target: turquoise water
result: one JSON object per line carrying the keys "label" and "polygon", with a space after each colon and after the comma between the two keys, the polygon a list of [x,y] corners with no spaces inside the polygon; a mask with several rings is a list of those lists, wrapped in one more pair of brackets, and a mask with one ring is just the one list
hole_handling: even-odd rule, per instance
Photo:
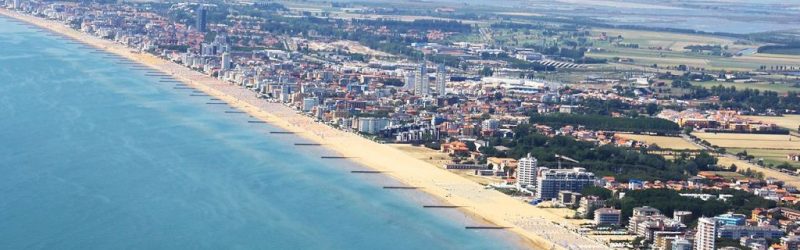
{"label": "turquoise water", "polygon": [[246,122],[251,119],[243,114],[225,113],[232,109],[225,105],[207,105],[210,96],[192,96],[192,89],[175,89],[175,83],[160,82],[159,78],[127,65],[115,64],[121,60],[45,32],[0,18],[0,197],[0,248],[6,249],[301,249],[505,249],[520,246],[496,233],[464,230],[464,226],[475,223],[458,212],[422,209],[421,204],[437,201],[416,191],[383,190],[382,185],[392,184],[393,180],[375,175],[355,175],[348,172],[361,167],[348,161],[319,159],[321,155],[332,154],[320,148],[292,146],[303,139],[294,136],[269,134],[271,126]]}

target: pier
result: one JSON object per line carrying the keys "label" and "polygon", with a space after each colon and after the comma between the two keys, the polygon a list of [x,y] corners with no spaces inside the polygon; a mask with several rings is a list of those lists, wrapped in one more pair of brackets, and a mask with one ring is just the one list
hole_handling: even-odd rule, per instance
{"label": "pier", "polygon": [[383,189],[399,189],[408,190],[417,189],[421,189],[421,187],[409,186],[384,186]]}
{"label": "pier", "polygon": [[487,230],[485,229],[492,230],[499,230],[508,229],[512,227],[494,226],[465,226],[465,229],[472,230]]}
{"label": "pier", "polygon": [[268,133],[273,134],[294,134],[297,132],[283,131],[271,131]]}
{"label": "pier", "polygon": [[449,205],[423,205],[423,208],[443,208],[447,209],[458,208],[466,207],[467,206]]}
{"label": "pier", "polygon": [[354,170],[349,172],[357,174],[374,174],[385,173],[382,171],[364,170]]}

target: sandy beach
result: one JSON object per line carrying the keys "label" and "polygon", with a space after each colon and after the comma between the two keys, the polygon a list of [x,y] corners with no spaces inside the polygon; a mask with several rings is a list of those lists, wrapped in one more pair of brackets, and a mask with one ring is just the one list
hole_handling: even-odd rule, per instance
{"label": "sandy beach", "polygon": [[[334,156],[347,158],[370,168],[383,172],[409,186],[415,187],[440,199],[446,203],[463,207],[464,212],[482,219],[489,224],[506,227],[508,231],[517,234],[526,240],[531,249],[606,249],[608,248],[567,228],[572,224],[560,216],[525,203],[494,190],[489,190],[472,181],[409,155],[391,146],[377,143],[351,133],[340,131],[315,121],[282,104],[269,102],[256,97],[253,92],[211,77],[174,63],[149,54],[139,53],[121,44],[91,36],[69,28],[60,23],[0,9],[0,14],[44,28],[102,50],[118,55],[160,71],[195,88],[223,101],[234,107],[284,130],[294,132],[306,139],[320,144],[339,154]],[[264,135],[280,140],[279,135]]]}

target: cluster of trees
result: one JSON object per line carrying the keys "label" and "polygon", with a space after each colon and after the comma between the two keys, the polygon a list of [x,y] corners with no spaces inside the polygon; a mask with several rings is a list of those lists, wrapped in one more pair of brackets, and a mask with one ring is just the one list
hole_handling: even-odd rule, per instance
{"label": "cluster of trees", "polygon": [[783,54],[796,55],[800,54],[800,42],[795,42],[797,43],[792,43],[784,45],[768,45],[762,46],[757,49],[758,53],[766,53]]}
{"label": "cluster of trees", "polygon": [[574,47],[560,47],[556,45],[543,46],[538,44],[524,44],[523,47],[528,48],[534,49],[542,54],[561,57],[575,59],[573,60],[578,60],[584,57],[587,49],[583,47],[572,46]]}
{"label": "cluster of trees", "polygon": [[699,87],[693,87],[691,93],[686,94],[683,98],[693,98],[700,99],[712,96],[719,96],[721,103],[721,108],[741,110],[743,109],[752,110],[759,112],[769,109],[773,109],[777,112],[784,110],[800,110],[800,97],[797,92],[790,91],[785,95],[780,95],[774,91],[763,91],[755,89],[751,89],[737,90],[735,86],[727,87],[720,85],[709,88]]}
{"label": "cluster of trees", "polygon": [[606,116],[610,116],[614,113],[623,114],[628,117],[637,117],[641,114],[654,115],[662,109],[658,104],[652,103],[641,105],[633,105],[616,99],[608,100],[595,99],[594,98],[581,100],[579,103],[581,106],[578,111],[581,114],[585,114]]}
{"label": "cluster of trees", "polygon": [[690,81],[684,80],[673,80],[671,84],[671,87],[676,88],[682,88],[686,89],[694,87],[693,86]]}
{"label": "cluster of trees", "polygon": [[553,127],[561,127],[567,125],[571,125],[576,126],[581,125],[588,129],[595,130],[622,131],[638,133],[644,132],[662,134],[676,134],[680,132],[680,127],[676,123],[666,120],[658,118],[643,117],[629,118],[598,115],[564,114],[557,114],[534,115],[530,118],[530,122],[546,125]]}
{"label": "cluster of trees", "polygon": [[504,22],[499,22],[491,24],[490,27],[493,29],[507,29],[516,30],[520,29],[525,30],[539,30],[544,29],[544,25],[540,24],[523,23],[502,21]]}
{"label": "cluster of trees", "polygon": [[631,48],[639,48],[639,44],[631,43],[617,43],[613,45],[616,47]]}
{"label": "cluster of trees", "polygon": [[[600,176],[614,176],[619,180],[637,179],[642,180],[678,180],[685,179],[687,174],[696,174],[698,171],[716,169],[716,158],[704,153],[691,157],[685,154],[677,155],[674,160],[666,160],[663,156],[629,148],[625,148],[608,145],[598,146],[591,142],[579,141],[567,136],[558,136],[550,137],[536,132],[534,126],[527,124],[523,124],[514,128],[514,138],[493,137],[489,138],[490,147],[481,147],[480,151],[488,157],[504,157],[521,158],[529,153],[538,159],[541,166],[552,167],[558,167],[558,159],[555,158],[555,154],[564,155],[579,161],[581,163],[561,162],[563,167],[582,167]],[[511,149],[508,151],[499,151],[493,146],[504,146]]]}
{"label": "cluster of trees", "polygon": [[[763,179],[764,177],[764,176],[763,172],[758,171],[754,171],[750,168],[749,168],[742,170],[738,170],[737,173],[741,174],[744,176],[752,178]],[[735,166],[736,165],[732,166],[735,167]]]}
{"label": "cluster of trees", "polygon": [[683,197],[678,191],[667,189],[647,189],[641,190],[627,191],[624,198],[620,199],[613,199],[609,200],[607,205],[619,208],[623,211],[621,215],[626,221],[632,214],[633,207],[650,206],[659,209],[663,214],[670,215],[676,210],[687,211],[691,211],[695,220],[701,216],[710,217],[729,212],[748,214],[755,208],[772,208],[776,206],[775,202],[764,199],[760,197],[744,191],[730,189],[721,191],[707,192],[703,192],[717,195],[720,194],[734,195],[726,201],[711,199],[707,201],[699,202],[697,198]]}
{"label": "cluster of trees", "polygon": [[427,59],[432,62],[436,63],[440,63],[444,64],[449,67],[457,68],[461,68],[462,64],[462,58],[455,56],[444,54],[436,54],[432,55],[427,55]]}
{"label": "cluster of trees", "polygon": [[689,45],[684,47],[684,49],[685,49],[696,52],[704,51],[721,50],[723,49],[723,47],[719,45]]}
{"label": "cluster of trees", "polygon": [[[716,79],[715,75],[703,73],[696,73],[686,72],[682,74],[672,74],[672,72],[667,72],[658,76],[659,79],[671,80],[675,81],[688,82],[692,80],[705,81],[711,81]],[[685,71],[689,68],[685,65],[679,65],[675,68],[678,70]],[[691,87],[690,85],[686,88]]]}

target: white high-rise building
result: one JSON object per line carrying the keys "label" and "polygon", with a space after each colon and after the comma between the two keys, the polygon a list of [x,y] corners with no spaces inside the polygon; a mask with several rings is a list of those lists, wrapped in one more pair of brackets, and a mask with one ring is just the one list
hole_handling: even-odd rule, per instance
{"label": "white high-rise building", "polygon": [[715,240],[717,235],[718,225],[716,219],[703,217],[698,220],[697,233],[696,231],[694,250],[712,250],[716,249],[715,244]]}
{"label": "white high-rise building", "polygon": [[15,9],[16,10],[21,8],[20,3],[21,0],[13,0],[13,4],[12,9]]}
{"label": "white high-rise building", "polygon": [[232,67],[231,68],[232,61],[231,63],[231,58],[230,54],[226,52],[227,53],[223,53],[221,57],[221,68],[223,71],[227,71],[231,69]]}
{"label": "white high-rise building", "polygon": [[518,165],[516,173],[517,175],[517,182],[520,187],[525,188],[532,185],[536,185],[536,181],[538,166],[538,160],[530,155],[530,153],[528,153],[527,157],[524,157],[518,160]]}
{"label": "white high-rise building", "polygon": [[386,118],[379,118],[367,117],[365,118],[358,118],[358,131],[364,133],[370,134],[374,134],[384,129],[390,125],[390,121]]}
{"label": "white high-rise building", "polygon": [[430,88],[427,71],[427,66],[424,61],[420,63],[419,67],[416,72],[415,79],[415,95],[422,96],[426,96],[430,95]]}
{"label": "white high-rise building", "polygon": [[446,95],[446,89],[447,75],[446,68],[444,64],[440,64],[437,68],[436,77],[436,89],[438,96],[442,96]]}

